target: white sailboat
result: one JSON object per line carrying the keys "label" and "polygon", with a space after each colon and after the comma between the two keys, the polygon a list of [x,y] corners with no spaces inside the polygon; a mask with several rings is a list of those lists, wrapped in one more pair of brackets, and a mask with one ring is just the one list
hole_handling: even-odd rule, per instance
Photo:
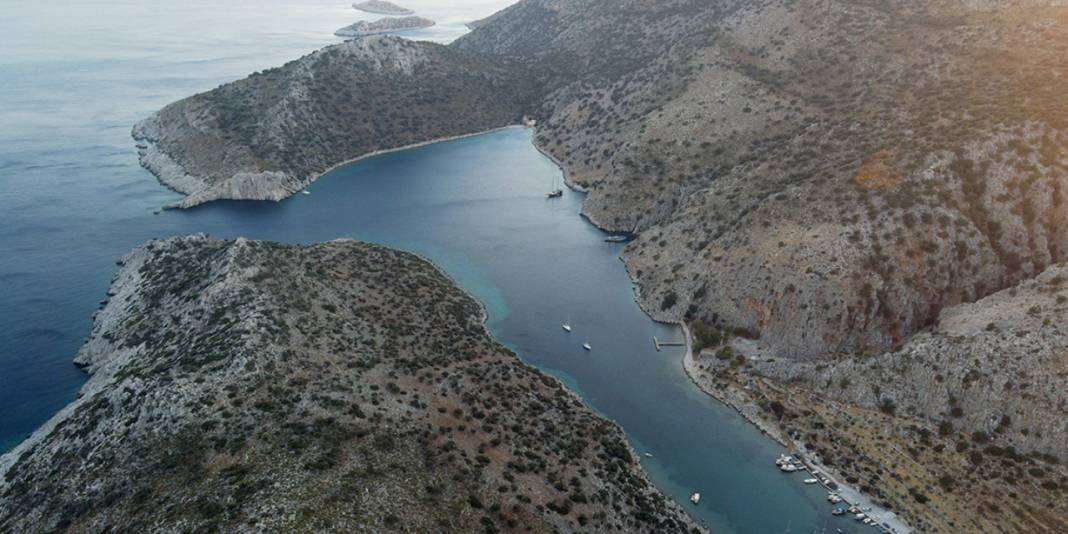
{"label": "white sailboat", "polygon": [[592,347],[589,342],[586,342],[582,344],[582,346],[585,350],[590,351],[592,350]]}
{"label": "white sailboat", "polygon": [[547,198],[551,199],[558,198],[562,197],[563,193],[562,188],[558,187],[557,182],[556,176],[554,175],[552,184],[552,188],[548,194],[547,192]]}
{"label": "white sailboat", "polygon": [[562,329],[569,333],[573,330],[570,324],[570,317],[568,317],[567,321],[561,325]]}

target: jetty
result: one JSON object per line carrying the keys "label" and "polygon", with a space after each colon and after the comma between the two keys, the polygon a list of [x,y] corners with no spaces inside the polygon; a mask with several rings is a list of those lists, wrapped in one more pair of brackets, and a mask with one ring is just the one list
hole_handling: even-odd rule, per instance
{"label": "jetty", "polygon": [[661,347],[676,346],[685,346],[685,342],[667,341],[661,341],[655,336],[653,336],[654,345],[658,353],[661,349]]}

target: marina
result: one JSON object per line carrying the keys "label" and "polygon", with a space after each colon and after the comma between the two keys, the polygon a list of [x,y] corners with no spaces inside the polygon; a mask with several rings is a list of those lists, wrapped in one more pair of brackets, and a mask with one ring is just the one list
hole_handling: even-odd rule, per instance
{"label": "marina", "polygon": [[852,490],[847,490],[829,477],[809,464],[802,453],[794,452],[789,454],[783,453],[775,461],[775,465],[781,472],[789,474],[801,471],[807,472],[812,476],[801,481],[806,485],[818,485],[827,491],[827,501],[836,507],[830,510],[830,514],[835,517],[843,517],[847,515],[854,519],[860,524],[876,529],[886,534],[900,534],[910,531],[892,515],[884,511],[877,511],[871,506],[863,502],[859,494]]}

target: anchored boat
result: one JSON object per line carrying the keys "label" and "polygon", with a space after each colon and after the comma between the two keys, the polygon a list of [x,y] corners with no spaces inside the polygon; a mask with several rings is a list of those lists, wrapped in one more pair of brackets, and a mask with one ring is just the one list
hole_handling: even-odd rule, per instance
{"label": "anchored boat", "polygon": [[563,190],[558,186],[556,177],[554,174],[550,192],[547,194],[547,198],[551,199],[556,198],[560,198],[563,194]]}

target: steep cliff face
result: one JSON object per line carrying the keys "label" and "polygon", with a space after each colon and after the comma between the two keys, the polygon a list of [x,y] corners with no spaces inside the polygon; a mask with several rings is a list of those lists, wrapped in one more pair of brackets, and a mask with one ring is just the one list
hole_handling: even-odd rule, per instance
{"label": "steep cliff face", "polygon": [[914,336],[901,349],[874,357],[843,358],[828,364],[804,364],[774,359],[754,361],[754,371],[781,381],[828,385],[823,389],[828,397],[875,409],[926,418],[949,429],[964,429],[967,434],[981,433],[980,440],[1013,449],[1044,454],[1068,460],[1068,310],[1068,267],[1061,263],[1046,270],[1038,277],[970,304],[959,305],[943,310],[934,329]]}
{"label": "steep cliff face", "polygon": [[186,207],[221,198],[279,200],[294,194],[331,166],[372,152],[519,123],[529,92],[523,80],[501,61],[490,63],[479,54],[393,37],[372,36],[331,46],[289,63],[170,105],[134,127],[133,135],[141,144],[141,162],[167,185],[188,196],[178,204]]}
{"label": "steep cliff face", "polygon": [[513,354],[487,337],[480,307],[427,262],[408,254],[350,241],[302,247],[198,236],[151,242],[128,255],[111,288],[109,304],[95,317],[92,333],[76,360],[93,374],[78,399],[12,452],[0,458],[0,532],[201,531],[472,532],[485,530],[678,532],[696,530],[680,510],[649,485],[618,428],[595,415],[556,381],[519,362]]}

